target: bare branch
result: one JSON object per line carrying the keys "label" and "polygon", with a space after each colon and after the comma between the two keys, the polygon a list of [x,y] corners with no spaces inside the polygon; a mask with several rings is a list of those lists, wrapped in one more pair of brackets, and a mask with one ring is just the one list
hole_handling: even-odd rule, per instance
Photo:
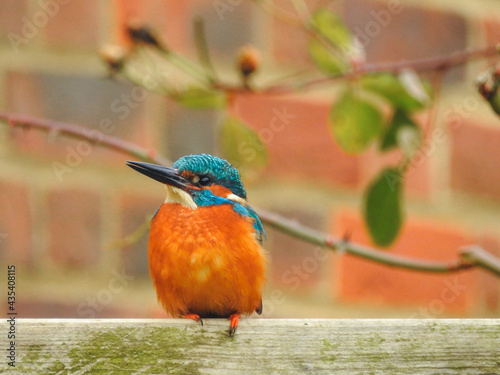
{"label": "bare branch", "polygon": [[[269,85],[259,90],[255,90],[256,93],[273,95],[285,95],[299,91],[303,91],[336,81],[345,80],[352,80],[357,78],[364,74],[385,73],[398,73],[404,69],[411,69],[419,73],[433,71],[439,71],[443,72],[453,67],[463,65],[470,61],[481,59],[494,56],[498,54],[498,46],[491,45],[483,48],[461,50],[447,55],[410,60],[402,60],[390,62],[378,63],[367,63],[359,65],[354,69],[334,75],[317,78],[302,82],[293,84],[285,83],[277,85],[275,84]],[[233,85],[220,82],[211,84],[214,89],[235,93],[242,93],[246,91],[241,85]]]}
{"label": "bare branch", "polygon": [[106,148],[112,149],[119,152],[136,157],[144,161],[166,165],[172,164],[169,160],[160,156],[153,150],[148,150],[130,142],[112,136],[106,135],[97,130],[90,129],[80,125],[40,118],[20,114],[0,113],[0,121],[3,121],[12,127],[25,128],[33,128],[48,132],[52,134],[59,134],[68,136],[73,138],[86,140]]}
{"label": "bare branch", "polygon": [[[278,230],[303,241],[317,245],[327,249],[349,254],[376,262],[387,266],[434,273],[447,273],[459,271],[475,267],[482,268],[500,277],[500,259],[487,252],[483,249],[476,245],[461,250],[458,258],[449,262],[434,262],[399,256],[360,245],[319,232],[272,212],[262,209],[256,210],[264,223]],[[97,139],[87,128],[78,125],[21,115],[4,113],[0,113],[0,120],[14,127],[21,127],[34,128],[48,132],[58,132],[79,139],[84,139],[96,143],[100,146],[112,149],[135,157],[145,161],[166,165],[172,164],[169,160],[153,154],[147,150],[134,144],[109,135],[103,135]]]}
{"label": "bare branch", "polygon": [[471,264],[476,265],[489,271],[496,275],[500,275],[500,259],[494,256],[479,246],[475,245],[462,249],[460,253],[463,259]]}
{"label": "bare branch", "polygon": [[404,69],[411,69],[417,72],[444,71],[456,66],[462,65],[470,61],[494,56],[499,54],[497,45],[491,45],[483,48],[461,50],[450,54],[411,60],[403,60],[381,63],[367,63],[359,65],[353,70],[335,75],[310,80],[297,86],[291,87],[285,84],[280,86],[270,86],[263,90],[265,93],[280,94],[287,94],[296,90],[304,90],[308,89],[337,80],[347,79],[348,80],[354,79],[364,74],[383,73],[381,72],[398,73]]}
{"label": "bare branch", "polygon": [[[279,86],[268,86],[264,91],[268,93],[279,94],[284,94],[298,90],[304,90],[336,80],[344,79],[348,80],[356,78],[363,74],[384,72],[397,73],[404,69],[411,69],[417,72],[439,71],[444,72],[452,67],[462,65],[471,60],[495,56],[500,53],[500,44],[496,44],[487,46],[483,48],[461,50],[450,54],[411,60],[405,60],[377,63],[366,63],[353,65],[351,70],[339,74],[315,79],[304,82],[300,85],[291,87],[286,84]],[[307,34],[321,42],[325,47],[334,52],[330,47],[334,47],[334,49],[339,46],[332,45],[328,39],[321,36],[308,26],[306,18],[307,10],[303,1],[293,1],[297,15],[291,14],[279,6],[275,5],[272,1],[262,0],[252,0],[257,4],[265,11],[277,20],[301,29]]]}
{"label": "bare branch", "polygon": [[[403,268],[412,270],[439,273],[448,273],[468,269],[472,267],[479,267],[484,268],[500,276],[500,268],[496,269],[497,265],[500,260],[491,255],[484,250],[481,257],[475,253],[476,258],[470,257],[464,257],[462,253],[459,259],[452,260],[449,262],[434,262],[399,256],[340,239],[328,234],[325,234],[304,226],[298,223],[271,212],[261,209],[257,209],[258,214],[264,223],[289,235],[310,243],[332,250],[353,255],[359,257],[392,267]],[[486,252],[490,257],[483,256]]]}

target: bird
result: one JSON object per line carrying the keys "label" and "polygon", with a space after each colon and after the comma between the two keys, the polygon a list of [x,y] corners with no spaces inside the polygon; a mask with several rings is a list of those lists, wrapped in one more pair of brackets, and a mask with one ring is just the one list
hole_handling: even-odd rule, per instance
{"label": "bird", "polygon": [[263,224],[254,209],[248,204],[246,192],[237,169],[224,159],[208,154],[194,154],[181,157],[170,167],[135,161],[126,161],[129,167],[165,185],[166,198],[154,215],[151,224],[148,245],[148,258],[150,275],[153,281],[159,302],[170,316],[187,318],[203,324],[203,318],[228,318],[230,322],[229,337],[233,337],[242,315],[262,314],[262,292],[266,278],[267,257],[262,245],[265,235]]}

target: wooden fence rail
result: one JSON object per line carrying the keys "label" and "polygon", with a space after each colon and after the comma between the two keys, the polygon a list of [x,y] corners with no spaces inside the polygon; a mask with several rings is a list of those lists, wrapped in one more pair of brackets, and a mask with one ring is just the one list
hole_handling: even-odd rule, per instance
{"label": "wooden fence rail", "polygon": [[500,320],[484,319],[457,320],[349,319],[285,319],[242,319],[234,338],[227,337],[228,320],[206,319],[204,326],[191,321],[180,319],[149,320],[145,319],[16,319],[15,324],[15,367],[8,366],[10,341],[7,337],[7,332],[12,332],[10,322],[5,319],[0,323],[3,351],[0,373],[13,374],[246,374],[481,374],[500,374]]}

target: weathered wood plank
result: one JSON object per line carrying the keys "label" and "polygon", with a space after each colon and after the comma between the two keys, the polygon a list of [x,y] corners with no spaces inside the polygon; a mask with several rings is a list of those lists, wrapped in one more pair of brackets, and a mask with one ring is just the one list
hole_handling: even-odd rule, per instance
{"label": "weathered wood plank", "polygon": [[[18,319],[16,326],[16,366],[12,373],[21,374],[261,374],[456,374],[500,374],[500,320],[369,320],[347,319],[326,320],[320,319],[301,320],[243,319],[234,338],[227,336],[228,320],[206,319],[204,326],[186,320],[52,319]],[[5,319],[0,325],[3,332],[7,332],[8,327]],[[4,356],[2,366],[8,367]]]}

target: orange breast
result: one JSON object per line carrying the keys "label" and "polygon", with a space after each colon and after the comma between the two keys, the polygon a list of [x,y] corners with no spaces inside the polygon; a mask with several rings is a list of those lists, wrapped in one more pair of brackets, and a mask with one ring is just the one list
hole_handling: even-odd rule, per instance
{"label": "orange breast", "polygon": [[148,247],[149,269],[160,301],[167,312],[176,317],[189,313],[207,317],[213,316],[226,317],[234,313],[249,314],[256,310],[260,304],[262,290],[265,278],[265,255],[254,235],[252,224],[245,218],[235,212],[230,205],[199,207],[193,210],[178,204],[166,203],[161,206],[152,222]]}

